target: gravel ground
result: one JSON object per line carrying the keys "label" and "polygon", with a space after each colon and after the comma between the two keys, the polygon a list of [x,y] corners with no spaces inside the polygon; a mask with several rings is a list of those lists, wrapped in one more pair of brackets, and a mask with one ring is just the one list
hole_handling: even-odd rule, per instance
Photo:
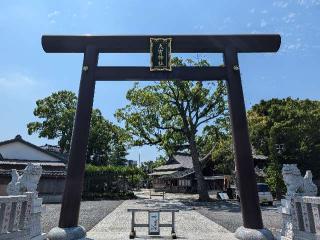
{"label": "gravel ground", "polygon": [[[80,225],[84,226],[87,231],[88,231],[92,228],[105,217],[109,214],[123,202],[123,200],[116,201],[106,200],[100,201],[87,201],[81,202],[79,222]],[[58,225],[61,204],[44,204],[45,208],[45,212],[42,215],[42,222],[43,232],[47,232],[54,227]]]}
{"label": "gravel ground", "polygon": [[[186,205],[195,207],[197,212],[198,212],[215,222],[221,225],[230,231],[233,232],[242,225],[242,219],[240,207],[238,202],[230,201],[218,201],[202,203],[198,202],[188,201],[183,203],[187,204]],[[276,202],[273,207],[265,206],[261,206],[263,220],[264,226],[272,231],[275,236],[279,236],[280,231],[282,223],[281,214],[278,212],[279,202]]]}

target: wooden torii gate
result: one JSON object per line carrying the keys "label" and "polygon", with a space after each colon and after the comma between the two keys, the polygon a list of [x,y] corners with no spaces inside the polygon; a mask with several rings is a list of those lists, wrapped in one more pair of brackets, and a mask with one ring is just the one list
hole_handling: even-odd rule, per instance
{"label": "wooden torii gate", "polygon": [[[228,96],[231,119],[233,140],[234,145],[238,184],[240,194],[243,226],[249,229],[263,229],[263,225],[257,190],[256,181],[248,130],[245,107],[238,60],[238,53],[269,52],[277,52],[280,46],[281,40],[280,35],[198,35],[150,36],[58,36],[46,35],[42,36],[42,45],[45,52],[50,53],[83,53],[84,57],[78,97],[77,108],[73,130],[68,166],[67,175],[63,197],[59,223],[59,228],[67,232],[78,227],[78,221],[83,182],[91,114],[93,104],[95,85],[95,81],[128,80],[134,80],[145,81],[178,79],[183,80],[226,80],[227,84]],[[224,59],[224,66],[216,67],[173,67],[172,71],[166,72],[160,72],[150,71],[150,67],[126,67],[120,66],[115,67],[97,66],[99,53],[150,53],[150,38],[172,38],[172,52],[179,53],[223,53]],[[53,240],[56,232],[52,230],[49,234]],[[65,239],[71,238],[67,233]]]}

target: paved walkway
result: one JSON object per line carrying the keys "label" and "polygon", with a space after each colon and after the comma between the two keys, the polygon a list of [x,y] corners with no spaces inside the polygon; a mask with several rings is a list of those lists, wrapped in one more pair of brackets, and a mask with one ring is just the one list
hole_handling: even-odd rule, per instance
{"label": "paved walkway", "polygon": [[[169,209],[176,208],[180,210],[176,215],[176,229],[177,239],[216,240],[236,240],[232,233],[197,212],[191,208],[186,206],[177,200],[173,199],[167,200],[162,200],[160,196],[153,199],[148,199],[128,200],[124,202],[117,208],[93,228],[87,233],[87,240],[91,239],[98,240],[105,240],[109,239],[116,240],[120,240],[129,239],[131,219],[131,213],[127,212],[127,209],[132,208],[165,208]],[[136,228],[137,239],[171,239],[171,228],[160,228],[161,237],[149,237],[147,228]],[[136,213],[136,223],[147,223],[147,213]],[[162,213],[160,221],[162,223],[169,223],[171,218],[171,213]]]}

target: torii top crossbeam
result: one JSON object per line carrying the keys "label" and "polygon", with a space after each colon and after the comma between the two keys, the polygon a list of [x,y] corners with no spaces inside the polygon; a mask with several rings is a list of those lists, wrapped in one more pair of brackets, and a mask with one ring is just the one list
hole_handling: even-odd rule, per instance
{"label": "torii top crossbeam", "polygon": [[86,47],[90,45],[95,46],[100,53],[149,53],[150,38],[161,38],[172,37],[172,52],[181,53],[223,53],[228,48],[235,49],[237,53],[269,52],[277,52],[280,46],[281,40],[280,35],[276,34],[259,34],[255,35],[176,35],[172,36],[168,35],[146,35],[128,36],[98,36],[84,35],[78,36],[44,35],[42,38],[42,46],[46,53],[85,53]]}

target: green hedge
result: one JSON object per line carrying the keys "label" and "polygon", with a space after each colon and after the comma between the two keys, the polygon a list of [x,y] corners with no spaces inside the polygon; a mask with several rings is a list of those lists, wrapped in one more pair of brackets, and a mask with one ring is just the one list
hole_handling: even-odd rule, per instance
{"label": "green hedge", "polygon": [[91,164],[87,164],[85,170],[85,174],[88,175],[95,175],[114,174],[125,175],[140,174],[138,175],[144,174],[142,170],[136,167],[128,166],[113,166],[109,165],[105,166],[96,166]]}
{"label": "green hedge", "polygon": [[129,190],[137,186],[143,174],[143,173],[140,169],[136,167],[118,166],[95,166],[90,164],[86,166],[85,172],[84,185],[84,189],[82,197],[85,200],[113,199],[130,199],[134,197],[134,194]]}
{"label": "green hedge", "polygon": [[87,201],[98,200],[120,200],[135,199],[137,198],[134,194],[133,192],[129,192],[113,193],[109,192],[103,193],[90,193],[88,192],[82,196],[82,199]]}

